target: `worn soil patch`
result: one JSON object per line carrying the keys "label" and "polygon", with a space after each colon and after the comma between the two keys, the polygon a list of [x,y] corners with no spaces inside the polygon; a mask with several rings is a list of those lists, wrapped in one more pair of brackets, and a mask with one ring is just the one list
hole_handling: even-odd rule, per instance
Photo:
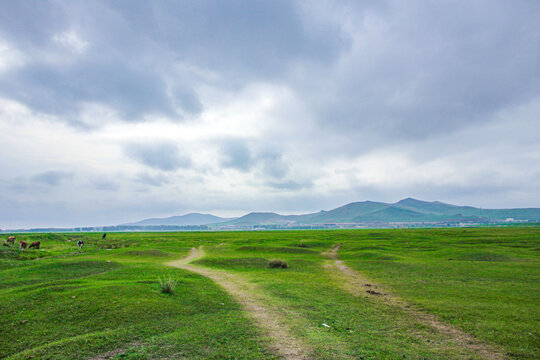
{"label": "worn soil patch", "polygon": [[132,342],[134,343],[126,344],[124,348],[118,348],[113,350],[106,353],[100,354],[96,356],[89,359],[90,360],[105,360],[114,358],[115,356],[125,354],[127,350],[128,350],[134,347],[141,345],[141,344],[137,342]]}
{"label": "worn soil patch", "polygon": [[339,244],[332,249],[322,254],[332,259],[332,263],[326,265],[325,267],[330,270],[337,270],[347,279],[343,285],[344,289],[356,296],[370,297],[386,304],[398,308],[419,322],[428,326],[447,337],[460,347],[465,348],[477,354],[484,359],[497,360],[507,359],[503,350],[492,345],[484,343],[472,335],[467,333],[460,329],[449,324],[444,323],[433,314],[427,313],[414,308],[414,306],[403,299],[390,293],[386,290],[380,290],[381,286],[372,282],[363,275],[344,264],[342,260],[337,260],[337,254],[340,248]]}
{"label": "worn soil patch", "polygon": [[289,330],[282,310],[276,307],[271,306],[255,285],[248,282],[236,275],[221,270],[217,270],[190,264],[193,261],[200,259],[204,256],[204,252],[200,246],[199,248],[192,248],[188,256],[182,259],[166,263],[168,265],[197,273],[212,280],[226,290],[242,307],[264,333],[269,336],[271,342],[270,347],[284,359],[289,360],[305,360],[309,359],[308,353],[309,353],[308,347],[299,340],[292,336]]}

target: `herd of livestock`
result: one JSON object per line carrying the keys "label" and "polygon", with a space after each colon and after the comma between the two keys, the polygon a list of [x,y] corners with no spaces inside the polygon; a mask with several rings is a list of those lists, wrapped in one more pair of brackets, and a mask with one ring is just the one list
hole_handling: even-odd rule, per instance
{"label": "herd of livestock", "polygon": [[[41,243],[40,241],[35,241],[28,245],[28,242],[22,240],[18,242],[18,247],[20,251],[23,251],[28,248],[29,249],[40,249]],[[6,246],[10,247],[15,245],[15,240],[16,240],[15,236],[9,236],[7,240],[3,245]],[[78,240],[80,241],[77,241],[77,247],[81,250],[84,244],[83,240]],[[106,234],[105,233],[102,237],[103,240],[105,238]]]}
{"label": "herd of livestock", "polygon": [[[28,248],[29,249],[33,248],[38,249],[40,248],[41,242],[39,241],[35,241],[30,244],[30,245],[25,241],[20,240],[18,244],[19,250],[23,251],[24,250]],[[7,240],[8,241],[4,243],[4,246],[12,246],[15,244],[15,240],[16,240],[15,236],[9,236]]]}

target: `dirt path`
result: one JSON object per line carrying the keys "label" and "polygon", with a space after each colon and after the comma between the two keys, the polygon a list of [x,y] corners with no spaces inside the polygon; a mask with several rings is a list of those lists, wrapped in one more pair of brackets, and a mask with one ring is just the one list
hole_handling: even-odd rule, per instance
{"label": "dirt path", "polygon": [[269,337],[271,342],[270,346],[275,351],[284,359],[289,360],[300,360],[309,359],[308,355],[309,351],[308,347],[290,334],[283,312],[278,308],[270,305],[266,298],[261,294],[256,285],[250,283],[238,276],[227,272],[190,264],[190,263],[205,256],[204,249],[200,248],[192,248],[188,256],[182,259],[166,263],[168,265],[197,273],[210,279],[225,289],[235,300],[241,304],[243,308],[255,321],[258,326]]}
{"label": "dirt path", "polygon": [[342,283],[345,290],[356,296],[369,297],[375,299],[388,305],[396,307],[408,314],[419,322],[432,328],[447,337],[460,347],[470,350],[485,359],[500,360],[507,359],[503,350],[492,345],[487,344],[460,329],[439,320],[437,316],[415,309],[413,305],[383,289],[380,285],[376,284],[348,266],[341,260],[337,260],[337,254],[340,248],[339,244],[329,251],[322,254],[333,260],[325,265],[330,271],[336,271],[342,275],[345,279]]}

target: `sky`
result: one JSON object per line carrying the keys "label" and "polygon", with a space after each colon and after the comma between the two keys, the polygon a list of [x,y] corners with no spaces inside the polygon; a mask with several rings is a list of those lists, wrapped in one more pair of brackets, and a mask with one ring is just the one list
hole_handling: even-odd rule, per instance
{"label": "sky", "polygon": [[235,217],[255,210],[293,214],[328,210],[350,202],[367,200],[393,202],[407,197],[489,208],[540,207],[540,2],[535,0],[419,1],[218,1],[0,0],[0,228],[106,225],[195,212]]}

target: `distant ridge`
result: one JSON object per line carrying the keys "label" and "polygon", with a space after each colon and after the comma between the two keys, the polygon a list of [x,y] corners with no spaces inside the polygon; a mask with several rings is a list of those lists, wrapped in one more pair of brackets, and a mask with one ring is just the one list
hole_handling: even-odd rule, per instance
{"label": "distant ridge", "polygon": [[123,225],[147,226],[152,225],[209,225],[213,227],[242,227],[260,225],[289,225],[338,224],[375,223],[379,224],[400,222],[405,223],[444,222],[474,221],[479,222],[504,221],[510,218],[518,221],[535,220],[540,220],[540,208],[500,209],[484,209],[467,206],[459,206],[436,201],[431,202],[419,200],[412,198],[407,198],[394,203],[388,203],[369,201],[353,202],[332,210],[300,215],[283,215],[272,212],[252,212],[239,218],[227,219],[208,214],[193,213],[165,218],[151,218]]}
{"label": "distant ridge", "polygon": [[497,224],[506,224],[528,222],[540,222],[540,208],[485,209],[468,206],[459,206],[436,201],[429,202],[407,197],[395,203],[388,203],[369,201],[353,202],[331,210],[299,215],[283,215],[272,212],[252,212],[238,218],[223,218],[211,214],[191,213],[185,215],[162,218],[154,218],[144,219],[137,222],[118,225],[86,227],[1,230],[0,232],[21,232],[30,231],[53,232],[62,231],[66,232],[79,231],[184,231],[217,230],[274,229],[310,229],[380,227],[467,226]]}
{"label": "distant ridge", "polygon": [[264,224],[281,224],[286,223],[291,221],[287,221],[287,216],[280,215],[276,213],[268,212],[252,212],[237,219],[227,222],[230,224],[241,225]]}
{"label": "distant ridge", "polygon": [[168,225],[180,226],[195,225],[204,225],[232,220],[234,218],[224,218],[216,216],[210,214],[192,213],[187,214],[179,216],[175,216],[164,218],[151,218],[132,223],[123,224],[121,225],[136,226],[145,226]]}
{"label": "distant ridge", "polygon": [[467,206],[458,206],[437,201],[429,202],[411,198],[407,198],[394,203],[388,203],[368,201],[350,203],[332,210],[300,215],[282,215],[271,212],[253,212],[233,220],[213,225],[223,227],[267,225],[286,225],[291,226],[298,225],[363,224],[382,225],[392,223],[457,223],[462,222],[485,223],[507,221],[540,221],[540,208],[498,209],[484,209]]}

